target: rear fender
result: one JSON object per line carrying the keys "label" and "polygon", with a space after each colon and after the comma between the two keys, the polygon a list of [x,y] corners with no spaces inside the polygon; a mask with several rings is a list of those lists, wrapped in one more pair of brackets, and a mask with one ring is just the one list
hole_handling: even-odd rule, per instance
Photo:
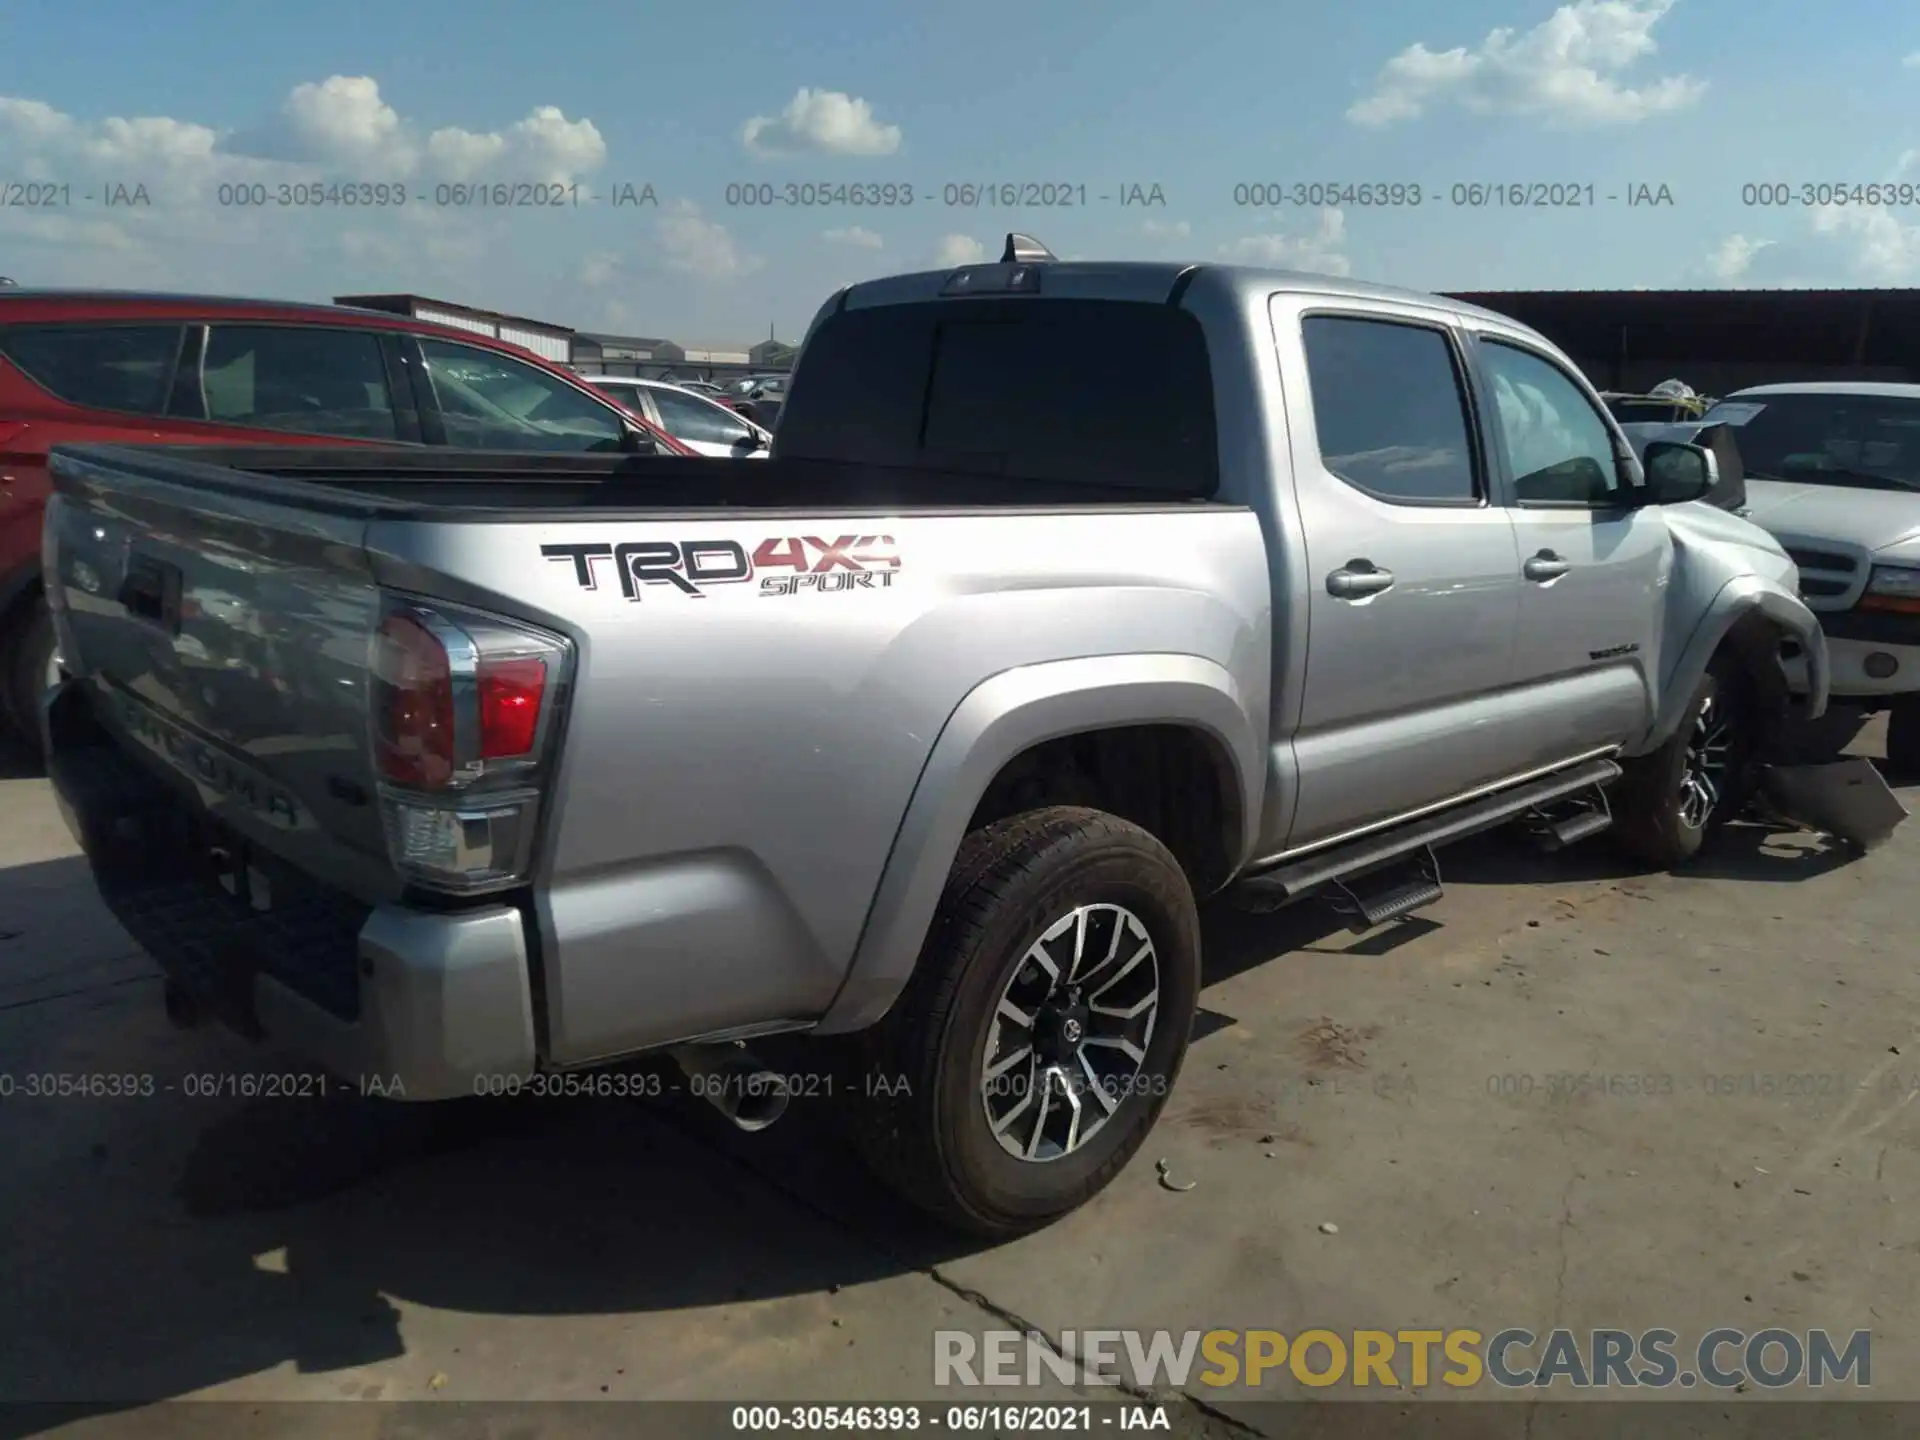
{"label": "rear fender", "polygon": [[1251,851],[1261,810],[1264,738],[1255,724],[1265,697],[1244,696],[1227,670],[1209,659],[1187,655],[1151,654],[1084,658],[1016,668],[988,679],[969,693],[946,723],[922,771],[882,875],[847,978],[815,1033],[832,1034],[864,1029],[884,1017],[910,977],[969,822],[993,778],[1011,759],[1038,743],[1086,731],[1145,724],[1189,725],[1210,737],[1229,758],[1238,801],[1234,832],[1224,845],[1236,868]]}

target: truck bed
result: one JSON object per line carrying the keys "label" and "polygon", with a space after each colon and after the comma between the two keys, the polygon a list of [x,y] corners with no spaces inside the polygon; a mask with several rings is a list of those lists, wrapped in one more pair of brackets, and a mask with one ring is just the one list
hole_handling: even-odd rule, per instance
{"label": "truck bed", "polygon": [[[384,980],[382,926],[429,924],[479,945],[528,986],[542,1056],[566,1066],[764,1023],[812,1023],[840,994],[913,799],[933,764],[981,768],[926,791],[939,807],[1063,725],[1121,722],[1191,702],[1232,757],[1236,858],[1260,812],[1272,619],[1267,556],[1257,517],[1245,507],[1148,491],[829,461],[436,453],[421,449],[57,447],[44,553],[65,666],[74,677],[48,712],[52,743],[75,773],[133,764],[230,855],[259,861],[271,909],[246,924],[247,948],[274,948],[266,928],[285,914],[368,915],[358,950]],[[371,642],[390,603],[475,613],[556,638],[570,656],[552,670],[552,759],[540,771],[538,848],[515,888],[445,903],[404,889],[384,822],[391,788],[376,764]],[[315,1027],[338,1024],[356,950],[348,944],[269,976],[313,1006]],[[138,932],[182,976],[206,968],[158,929]],[[173,907],[189,876],[144,876]],[[976,795],[954,815],[929,810],[925,825],[964,825]],[[144,890],[121,907],[134,924],[150,911]],[[159,837],[138,848],[164,858],[176,843]],[[90,833],[112,834],[125,814],[110,813]]]}
{"label": "truck bed", "polygon": [[312,511],[371,519],[532,520],[550,515],[584,519],[624,511],[703,513],[726,511],[873,509],[910,510],[1205,505],[1213,502],[1127,483],[1095,486],[950,470],[877,466],[805,458],[729,459],[659,456],[448,451],[407,447],[248,447],[71,445],[54,448],[55,472],[83,484],[93,467],[107,467],[121,486],[131,477],[235,496],[283,500]]}

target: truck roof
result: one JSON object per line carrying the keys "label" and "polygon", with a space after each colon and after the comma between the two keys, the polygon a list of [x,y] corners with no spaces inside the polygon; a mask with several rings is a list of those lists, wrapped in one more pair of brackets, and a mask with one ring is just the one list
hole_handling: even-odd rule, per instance
{"label": "truck roof", "polygon": [[[1185,276],[1190,284],[1204,275],[1210,283],[1226,286],[1250,298],[1280,290],[1346,299],[1378,300],[1419,306],[1527,332],[1530,328],[1506,315],[1438,294],[1322,274],[1241,265],[1158,261],[1066,261],[1048,259],[1034,262],[1044,268],[1047,283],[1043,293],[1084,298],[1163,302]],[[1005,261],[890,276],[854,284],[845,289],[843,309],[913,302],[938,297],[959,270],[1001,269]]]}
{"label": "truck roof", "polygon": [[1842,380],[1769,384],[1744,388],[1730,393],[1725,399],[1740,399],[1759,396],[1797,394],[1920,399],[1920,384]]}

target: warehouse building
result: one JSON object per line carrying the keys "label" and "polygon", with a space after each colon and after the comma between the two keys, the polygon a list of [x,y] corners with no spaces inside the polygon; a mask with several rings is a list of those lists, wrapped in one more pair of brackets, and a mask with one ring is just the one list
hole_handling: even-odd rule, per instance
{"label": "warehouse building", "polygon": [[571,361],[573,329],[549,323],[410,294],[334,296],[335,305],[397,314],[489,336],[514,344],[545,358],[565,364]]}
{"label": "warehouse building", "polygon": [[634,376],[672,381],[695,379],[719,383],[749,375],[790,369],[795,347],[771,339],[750,347],[684,346],[662,338],[625,336],[582,331],[573,333],[569,364],[582,374]]}
{"label": "warehouse building", "polygon": [[1668,378],[1678,378],[1705,395],[1722,395],[1753,384],[1841,379],[1920,382],[1920,289],[1753,290],[1456,292],[1453,297],[1512,317],[1536,329],[1571,355],[1599,389],[1639,393]]}
{"label": "warehouse building", "polygon": [[632,376],[673,381],[695,379],[721,383],[749,375],[790,370],[797,347],[770,338],[749,347],[684,346],[663,338],[632,336],[587,331],[412,294],[335,296],[333,304],[408,316],[502,339],[587,375]]}

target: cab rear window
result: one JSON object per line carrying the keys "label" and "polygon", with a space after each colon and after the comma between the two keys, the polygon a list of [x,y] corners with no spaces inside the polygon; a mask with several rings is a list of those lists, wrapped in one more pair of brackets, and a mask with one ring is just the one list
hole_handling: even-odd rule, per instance
{"label": "cab rear window", "polygon": [[784,456],[1196,497],[1214,495],[1220,481],[1213,390],[1205,336],[1193,315],[1169,306],[1134,302],[1026,298],[949,301],[847,310],[826,319],[810,338],[796,368],[779,426],[779,451]]}
{"label": "cab rear window", "polygon": [[161,413],[183,329],[179,325],[73,325],[0,327],[0,353],[40,386],[62,400],[78,406],[147,415]]}

